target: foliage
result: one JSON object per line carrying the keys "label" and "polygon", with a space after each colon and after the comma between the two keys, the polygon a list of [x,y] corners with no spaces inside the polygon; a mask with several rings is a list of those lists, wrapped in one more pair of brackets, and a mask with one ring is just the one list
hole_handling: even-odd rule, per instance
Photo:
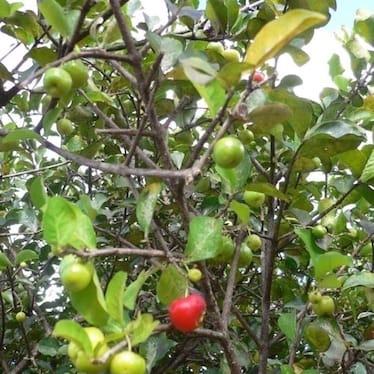
{"label": "foliage", "polygon": [[[0,359],[3,373],[55,373],[76,372],[67,353],[69,343],[87,357],[106,364],[118,352],[131,349],[145,359],[148,373],[371,373],[374,366],[374,235],[374,153],[372,141],[374,114],[374,14],[358,11],[352,30],[343,30],[338,36],[350,59],[352,76],[335,53],[329,60],[329,72],[335,87],[321,87],[320,103],[296,95],[294,89],[303,79],[293,74],[277,78],[278,57],[288,53],[299,66],[309,60],[302,48],[311,40],[315,29],[327,23],[336,1],[259,0],[250,4],[243,0],[206,0],[165,1],[158,17],[147,12],[140,0],[39,0],[37,12],[22,9],[22,2],[0,1],[0,35],[11,37],[19,57],[12,66],[5,57],[0,62],[0,159],[1,163],[0,254]],[[191,292],[202,294],[208,306],[202,326],[184,335],[172,327],[168,318],[169,303]],[[42,79],[50,68],[63,67],[68,61],[80,61],[81,75],[67,94],[54,98],[47,95]],[[216,165],[211,156],[216,142],[224,136],[240,137],[244,130],[251,134],[241,162],[230,169]],[[69,258],[79,259],[92,269],[92,279],[82,290],[64,290],[59,275],[59,267],[69,266]],[[334,315],[316,316],[307,294],[315,290],[334,299]],[[240,250],[250,233],[258,235],[262,244],[244,268],[239,264]],[[96,350],[84,327],[97,326],[106,337]],[[227,263],[218,260],[223,242],[231,239],[236,247]],[[262,192],[266,201],[249,206],[243,199],[244,191]],[[71,121],[73,129],[60,134],[55,124],[63,118]],[[201,270],[202,279],[192,284],[187,275],[192,267]],[[323,225],[327,232],[315,237],[313,227]],[[264,80],[252,79],[257,72],[263,73]],[[317,346],[321,333],[326,344]],[[23,311],[26,318],[15,318]]]}

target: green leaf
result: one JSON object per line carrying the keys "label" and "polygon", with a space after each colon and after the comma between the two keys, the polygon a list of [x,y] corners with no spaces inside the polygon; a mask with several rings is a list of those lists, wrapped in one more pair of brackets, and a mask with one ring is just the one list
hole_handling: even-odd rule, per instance
{"label": "green leaf", "polygon": [[87,249],[96,249],[96,236],[90,218],[86,215],[77,207],[72,203],[60,197],[56,196],[48,199],[46,204],[42,222],[42,226],[44,238],[49,245],[59,248],[65,248],[70,246],[78,250]]}
{"label": "green leaf", "polygon": [[216,77],[217,73],[213,66],[204,60],[196,57],[189,57],[181,60],[181,64],[183,68],[185,74],[188,78],[193,84],[201,85],[205,85],[212,81]]}
{"label": "green leaf", "polygon": [[126,286],[127,273],[123,272],[124,271],[119,271],[112,277],[107,287],[105,296],[105,300],[108,312],[110,316],[120,324],[123,325],[124,320],[123,315],[123,297]]}
{"label": "green leaf", "polygon": [[348,256],[335,251],[330,251],[320,255],[316,258],[314,262],[315,274],[316,278],[319,279],[327,273],[332,271],[337,268],[343,266],[352,266],[353,262],[352,258]]}
{"label": "green leaf", "polygon": [[248,115],[248,120],[254,123],[258,131],[267,132],[277,124],[282,123],[289,119],[292,115],[292,112],[288,105],[281,103],[270,103],[258,107],[251,111]]}
{"label": "green leaf", "polygon": [[29,53],[26,55],[28,56],[37,62],[39,65],[44,66],[54,61],[58,58],[57,55],[56,51],[48,47],[42,47],[38,48],[35,48],[31,49]]}
{"label": "green leaf", "polygon": [[365,139],[365,133],[356,125],[348,121],[335,120],[333,121],[325,122],[313,128],[307,133],[299,154],[300,156],[323,157],[330,157],[357,148]]}
{"label": "green leaf", "polygon": [[23,250],[18,253],[17,254],[15,260],[16,264],[18,264],[18,265],[23,262],[26,262],[39,259],[39,256],[35,251],[27,249],[25,250]]}
{"label": "green leaf", "polygon": [[138,313],[136,320],[130,322],[126,327],[126,332],[129,334],[132,346],[139,344],[146,341],[151,335],[155,329],[159,325],[159,321],[153,319],[152,314],[146,313],[142,314]]}
{"label": "green leaf", "polygon": [[354,24],[354,30],[368,42],[369,44],[373,46],[374,44],[374,15],[372,12],[368,13],[367,11],[360,9],[357,12],[356,18]]}
{"label": "green leaf", "polygon": [[68,20],[64,13],[64,10],[58,2],[54,0],[43,0],[38,3],[38,7],[44,17],[49,25],[51,26],[59,33],[64,37],[69,37],[73,26],[69,24]]}
{"label": "green leaf", "polygon": [[310,256],[313,267],[315,263],[320,255],[321,255],[325,252],[316,244],[311,232],[311,230],[305,229],[297,228],[293,231],[301,238],[304,243],[306,248]]}
{"label": "green leaf", "polygon": [[31,182],[28,186],[29,191],[31,200],[35,207],[39,209],[43,207],[46,204],[48,197],[45,189],[43,177],[41,176],[36,176]]}
{"label": "green leaf", "polygon": [[213,258],[217,256],[221,242],[222,228],[223,224],[221,220],[210,217],[198,216],[200,217],[194,217],[190,222],[187,243],[185,250],[186,261],[189,262],[200,261],[206,259]]}
{"label": "green leaf", "polygon": [[359,350],[370,352],[370,351],[374,351],[374,339],[370,339],[370,340],[365,341],[355,348],[357,348]]}
{"label": "green leaf", "polygon": [[249,221],[250,211],[249,205],[241,203],[235,200],[233,200],[230,204],[230,209],[234,212],[235,212],[238,217],[243,225],[247,225]]}
{"label": "green leaf", "polygon": [[239,165],[234,168],[223,168],[215,164],[215,169],[221,178],[225,191],[231,194],[240,191],[244,186],[251,172],[251,167],[252,165],[248,153],[245,153],[243,158]]}
{"label": "green leaf", "polygon": [[360,286],[362,286],[370,288],[374,288],[374,273],[366,271],[362,271],[362,272],[354,274],[347,278],[343,285],[342,289],[344,290],[350,288]]}
{"label": "green leaf", "polygon": [[7,267],[12,265],[12,264],[6,255],[2,252],[0,252],[0,270],[5,270]]}
{"label": "green leaf", "polygon": [[10,16],[11,14],[11,7],[9,3],[5,0],[0,0],[0,18],[5,18]]}
{"label": "green leaf", "polygon": [[144,188],[140,194],[137,201],[136,210],[136,216],[139,224],[143,230],[145,238],[148,238],[148,236],[153,216],[155,208],[156,208],[157,200],[162,189],[162,183],[157,182],[153,182]]}
{"label": "green leaf", "polygon": [[186,276],[181,273],[175,265],[169,264],[162,272],[162,273],[157,284],[157,296],[162,304],[168,305],[177,298],[185,295],[188,286],[188,282]]}
{"label": "green leaf", "polygon": [[214,80],[205,85],[202,85],[192,82],[195,88],[206,103],[209,109],[210,113],[212,117],[216,116],[223,106],[226,99],[226,93],[224,89],[217,79]]}
{"label": "green leaf", "polygon": [[361,175],[360,180],[365,183],[369,182],[370,180],[374,179],[374,149],[371,153],[369,158],[366,163]]}
{"label": "green leaf", "polygon": [[41,139],[41,137],[39,134],[32,130],[26,129],[14,129],[16,130],[11,130],[11,132],[4,137],[3,140],[4,143],[11,143],[18,142],[22,140],[35,139]]}
{"label": "green leaf", "polygon": [[76,292],[70,292],[69,295],[71,303],[78,313],[89,323],[98,327],[103,326],[107,323],[109,316],[106,305],[103,292],[101,288],[99,280],[95,269],[93,269],[93,275],[92,279],[90,283],[87,287],[80,291]]}
{"label": "green leaf", "polygon": [[12,81],[13,80],[13,76],[12,75],[5,66],[1,62],[0,64],[0,79],[3,80],[8,80]]}
{"label": "green leaf", "polygon": [[90,340],[86,332],[82,326],[77,322],[73,320],[59,320],[55,325],[52,334],[53,336],[62,338],[68,340],[69,342],[72,341],[80,347],[89,355],[93,355],[93,348]]}
{"label": "green leaf", "polygon": [[293,342],[296,338],[296,312],[294,309],[292,312],[288,313],[281,313],[278,319],[278,323],[279,327],[281,330],[283,332],[290,342]]}
{"label": "green leaf", "polygon": [[226,31],[227,19],[227,9],[223,1],[219,0],[207,0],[206,5],[205,14],[207,18],[211,23],[213,27],[216,32],[217,33]]}
{"label": "green leaf", "polygon": [[123,295],[123,303],[126,308],[130,310],[135,310],[136,300],[139,292],[143,285],[150,275],[150,273],[145,271],[146,270],[142,270],[139,274],[136,280],[129,285],[125,291]]}
{"label": "green leaf", "polygon": [[295,9],[289,11],[275,20],[268,22],[256,35],[253,41],[246,50],[245,62],[251,65],[255,68],[261,66],[267,60],[275,56],[294,38],[299,34],[312,27],[319,25],[327,20],[326,16],[319,13],[303,9]]}

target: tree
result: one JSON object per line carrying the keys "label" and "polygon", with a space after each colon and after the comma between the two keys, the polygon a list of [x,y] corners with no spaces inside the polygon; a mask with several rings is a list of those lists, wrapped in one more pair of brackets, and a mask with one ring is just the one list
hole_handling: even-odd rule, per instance
{"label": "tree", "polygon": [[[374,154],[371,136],[374,117],[373,74],[374,14],[358,12],[352,30],[344,30],[340,42],[349,54],[353,76],[344,70],[338,55],[330,56],[329,70],[336,87],[321,88],[320,103],[295,95],[294,89],[303,79],[293,74],[277,78],[277,59],[286,52],[300,65],[309,58],[301,48],[311,40],[315,29],[326,24],[336,1],[260,1],[208,0],[202,10],[198,1],[168,1],[165,23],[144,12],[140,1],[43,0],[38,2],[38,13],[21,9],[22,4],[0,0],[1,31],[26,51],[13,68],[0,62],[1,179],[0,332],[0,357],[3,373],[60,373],[80,371],[106,372],[114,355],[127,350],[135,353],[118,356],[119,365],[131,365],[143,373],[144,359],[149,373],[370,373],[374,366],[374,279],[373,248]],[[197,311],[199,327],[183,334],[171,325],[167,307],[176,299],[196,292],[204,298]],[[212,156],[216,142],[226,135],[242,141],[236,163],[218,166]],[[190,269],[200,269],[203,278],[189,279]],[[79,283],[80,269],[84,269],[84,283]],[[248,236],[257,235],[254,249]],[[70,287],[62,287],[60,275]]]}

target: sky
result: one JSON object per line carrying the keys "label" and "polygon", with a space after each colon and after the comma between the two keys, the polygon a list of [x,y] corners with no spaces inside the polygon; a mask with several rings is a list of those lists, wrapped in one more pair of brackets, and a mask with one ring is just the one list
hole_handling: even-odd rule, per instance
{"label": "sky", "polygon": [[319,101],[319,95],[322,88],[327,87],[334,87],[328,73],[328,61],[333,53],[337,53],[340,57],[344,67],[349,71],[349,59],[347,54],[339,44],[336,39],[335,34],[340,32],[342,26],[348,27],[348,31],[352,29],[356,11],[359,8],[374,12],[374,0],[337,0],[337,11],[331,11],[331,18],[328,24],[322,28],[316,30],[312,41],[302,49],[310,56],[310,61],[301,67],[296,66],[290,57],[286,55],[282,56],[278,67],[280,71],[280,76],[286,75],[291,73],[299,76],[303,79],[303,84],[294,90],[299,95],[314,100]]}

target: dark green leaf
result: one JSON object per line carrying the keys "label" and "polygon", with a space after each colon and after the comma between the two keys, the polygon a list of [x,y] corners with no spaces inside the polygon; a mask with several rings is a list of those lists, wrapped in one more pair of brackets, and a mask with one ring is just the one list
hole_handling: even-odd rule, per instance
{"label": "dark green leaf", "polygon": [[181,272],[175,265],[169,264],[162,272],[162,273],[157,284],[157,296],[162,304],[168,305],[177,298],[185,295],[188,285],[187,277],[183,274]]}

